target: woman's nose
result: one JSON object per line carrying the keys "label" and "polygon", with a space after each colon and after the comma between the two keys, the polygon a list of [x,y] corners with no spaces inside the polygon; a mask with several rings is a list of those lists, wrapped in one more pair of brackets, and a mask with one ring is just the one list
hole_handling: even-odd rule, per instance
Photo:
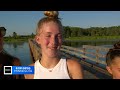
{"label": "woman's nose", "polygon": [[51,42],[53,45],[57,45],[58,44],[58,40],[55,36],[54,39],[53,37]]}

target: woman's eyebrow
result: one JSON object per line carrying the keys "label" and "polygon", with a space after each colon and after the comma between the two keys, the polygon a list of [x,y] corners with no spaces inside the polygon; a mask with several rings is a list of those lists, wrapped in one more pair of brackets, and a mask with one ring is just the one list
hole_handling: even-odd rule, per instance
{"label": "woman's eyebrow", "polygon": [[52,32],[46,32],[46,34],[52,34]]}

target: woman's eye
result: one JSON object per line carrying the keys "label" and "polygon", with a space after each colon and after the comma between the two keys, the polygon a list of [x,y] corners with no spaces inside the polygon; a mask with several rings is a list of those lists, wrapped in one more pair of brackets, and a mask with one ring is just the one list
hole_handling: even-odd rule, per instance
{"label": "woman's eye", "polygon": [[50,35],[46,35],[46,37],[50,37]]}

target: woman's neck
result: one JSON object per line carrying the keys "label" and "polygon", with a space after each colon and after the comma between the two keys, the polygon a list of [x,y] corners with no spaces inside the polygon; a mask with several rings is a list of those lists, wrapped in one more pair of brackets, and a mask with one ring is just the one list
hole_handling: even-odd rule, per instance
{"label": "woman's neck", "polygon": [[57,65],[57,64],[60,60],[60,58],[47,58],[43,57],[45,58],[41,57],[40,63],[43,67],[48,68],[52,68]]}

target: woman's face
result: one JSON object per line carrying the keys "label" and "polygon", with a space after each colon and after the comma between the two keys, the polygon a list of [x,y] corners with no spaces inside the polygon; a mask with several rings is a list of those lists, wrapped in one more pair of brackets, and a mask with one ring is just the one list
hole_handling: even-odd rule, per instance
{"label": "woman's face", "polygon": [[62,33],[58,25],[59,24],[57,24],[53,22],[48,22],[50,23],[45,23],[41,28],[39,32],[40,34],[40,35],[36,37],[36,40],[38,44],[40,44],[42,52],[42,56],[53,57],[57,57],[59,53],[60,48],[62,44]]}
{"label": "woman's face", "polygon": [[116,57],[113,61],[111,65],[106,67],[108,68],[107,69],[110,74],[112,74],[114,80],[115,79],[120,79],[120,57]]}

